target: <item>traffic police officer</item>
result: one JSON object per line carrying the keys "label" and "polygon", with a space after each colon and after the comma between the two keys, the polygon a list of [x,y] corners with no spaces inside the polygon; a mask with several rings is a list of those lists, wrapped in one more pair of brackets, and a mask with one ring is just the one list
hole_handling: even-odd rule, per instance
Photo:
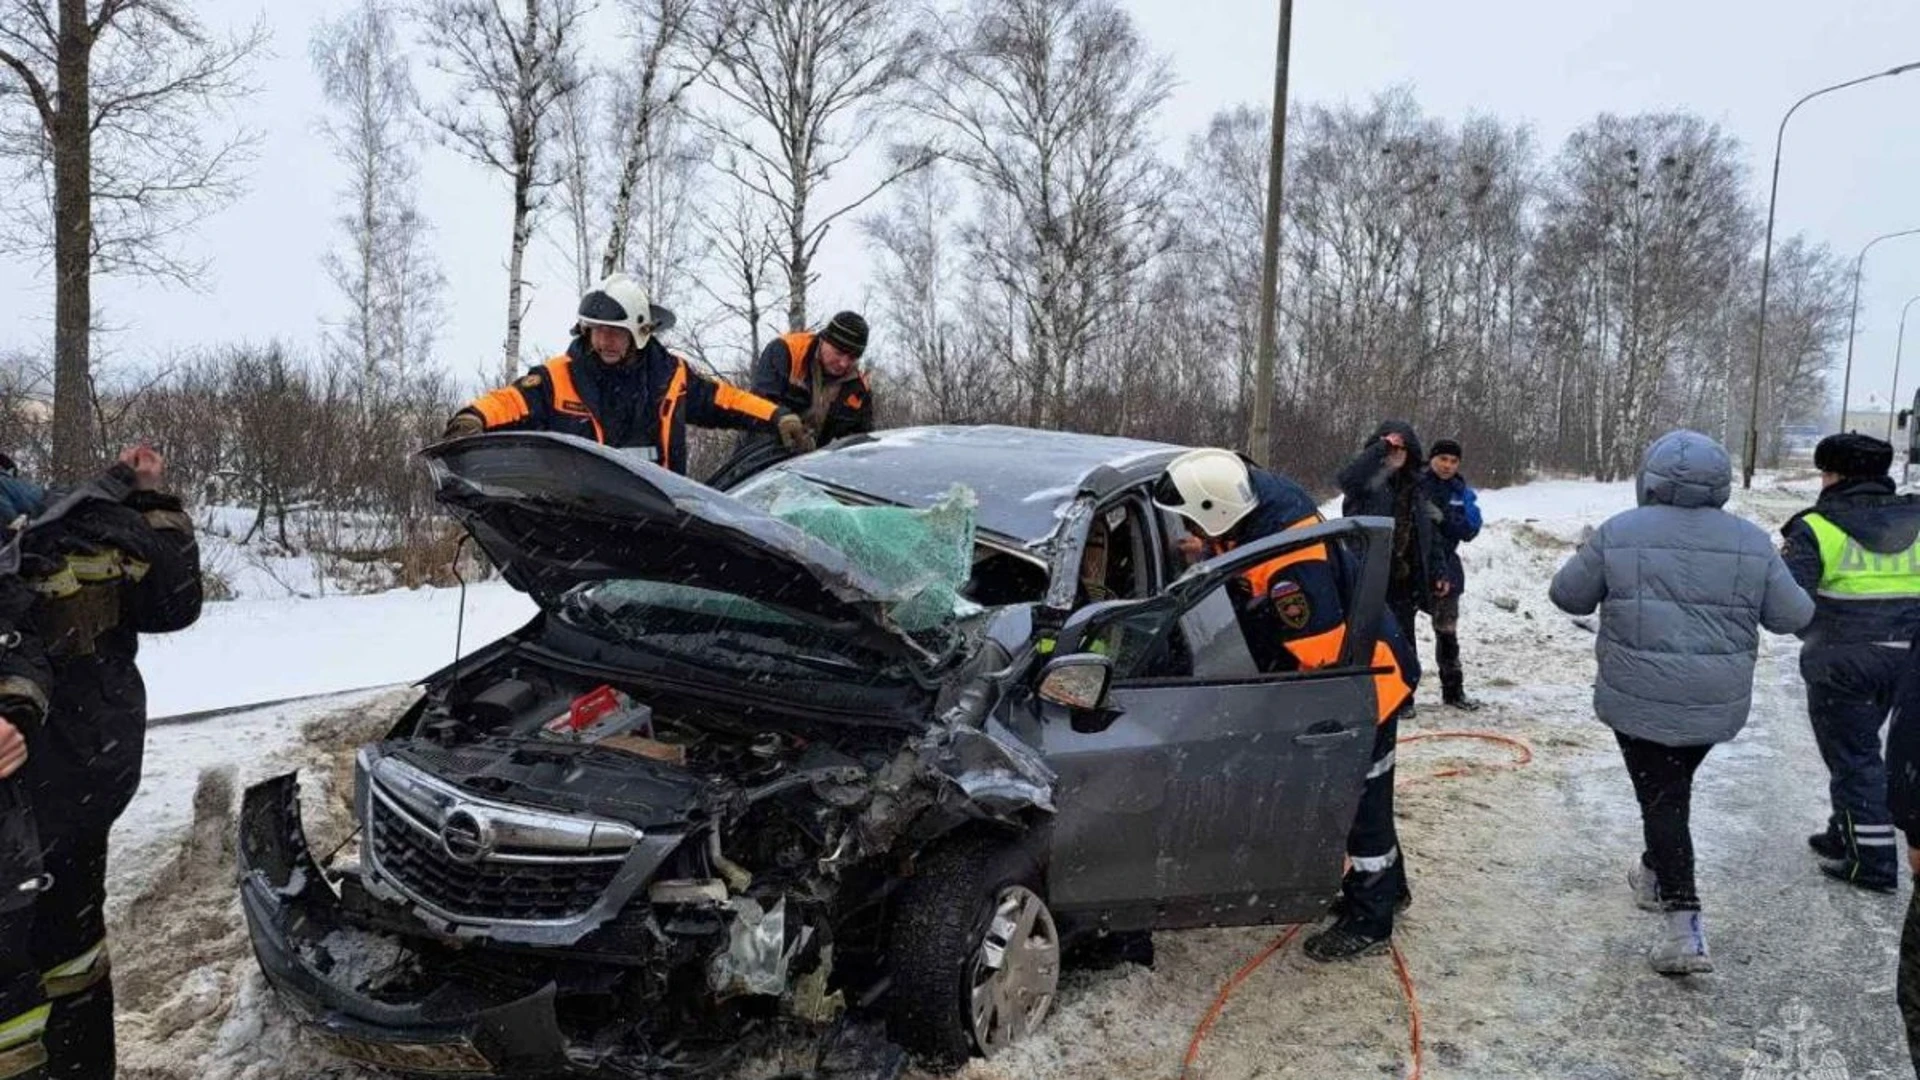
{"label": "traffic police officer", "polygon": [[[1373,758],[1347,843],[1349,863],[1333,925],[1307,939],[1303,947],[1308,956],[1319,961],[1348,960],[1387,950],[1397,908],[1411,896],[1398,844],[1393,809],[1394,757],[1398,720],[1412,699],[1419,675],[1418,662],[1391,613],[1383,611],[1381,633],[1374,648],[1377,724]],[[1221,448],[1189,451],[1170,462],[1154,489],[1155,504],[1184,518],[1191,534],[1181,548],[1196,561],[1293,528],[1325,521],[1307,492],[1291,479],[1247,464],[1240,456]],[[1336,549],[1322,543],[1290,551],[1244,573],[1241,586],[1243,619],[1257,660],[1265,670],[1309,670],[1336,664],[1345,648],[1347,624],[1342,588],[1357,578]]]}
{"label": "traffic police officer", "polygon": [[1894,451],[1886,441],[1850,432],[1822,439],[1814,456],[1825,486],[1816,504],[1785,524],[1783,555],[1797,582],[1815,596],[1816,616],[1804,632],[1800,663],[1814,735],[1830,774],[1831,812],[1826,830],[1808,837],[1825,875],[1867,890],[1891,894],[1897,886],[1897,849],[1887,796],[1887,772],[1881,757],[1880,736],[1916,631],[1920,629],[1920,499],[1896,494],[1889,472]]}

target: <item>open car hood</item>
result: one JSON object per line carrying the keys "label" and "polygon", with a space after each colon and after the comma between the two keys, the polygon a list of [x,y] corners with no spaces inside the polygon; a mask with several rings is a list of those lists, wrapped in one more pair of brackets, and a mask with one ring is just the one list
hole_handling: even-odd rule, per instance
{"label": "open car hood", "polygon": [[865,644],[927,668],[950,658],[957,635],[952,627],[904,629],[891,616],[900,591],[853,561],[846,553],[790,523],[628,453],[569,435],[508,431],[440,442],[421,451],[432,472],[437,496],[517,588],[531,595],[547,611],[557,611],[562,594],[582,583],[614,579],[641,579],[693,586],[742,597],[851,634]]}

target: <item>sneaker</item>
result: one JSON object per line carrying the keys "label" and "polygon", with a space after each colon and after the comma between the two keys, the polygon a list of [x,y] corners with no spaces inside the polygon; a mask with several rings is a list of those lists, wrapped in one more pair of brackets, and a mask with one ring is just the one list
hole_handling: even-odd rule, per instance
{"label": "sneaker", "polygon": [[1320,962],[1348,961],[1387,952],[1391,943],[1391,937],[1373,937],[1354,930],[1348,922],[1341,920],[1328,929],[1306,938],[1302,951],[1311,959]]}
{"label": "sneaker", "polygon": [[1483,703],[1476,699],[1467,696],[1463,693],[1459,695],[1445,698],[1442,703],[1447,707],[1462,711],[1475,712],[1482,709]]}
{"label": "sneaker", "polygon": [[1808,846],[1821,858],[1831,860],[1843,860],[1847,857],[1844,839],[1832,831],[1820,832],[1807,837]]}
{"label": "sneaker", "polygon": [[1664,910],[1660,897],[1657,877],[1652,869],[1636,859],[1627,876],[1627,881],[1633,893],[1636,906],[1643,910],[1651,912],[1660,912]]}
{"label": "sneaker", "polygon": [[1664,975],[1681,975],[1705,973],[1715,970],[1709,954],[1703,915],[1696,911],[1667,912],[1662,935],[1649,950],[1648,961],[1653,970]]}
{"label": "sneaker", "polygon": [[1860,863],[1843,859],[1822,860],[1820,864],[1820,871],[1828,877],[1866,891],[1881,894],[1894,894],[1898,886],[1897,872],[1892,873],[1872,871]]}

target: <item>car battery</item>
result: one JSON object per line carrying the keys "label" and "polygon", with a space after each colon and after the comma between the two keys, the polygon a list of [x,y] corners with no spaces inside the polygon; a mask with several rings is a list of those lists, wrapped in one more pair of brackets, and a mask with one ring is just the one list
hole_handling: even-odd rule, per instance
{"label": "car battery", "polygon": [[604,685],[573,700],[566,712],[555,717],[544,725],[544,733],[550,737],[571,741],[594,743],[616,735],[632,735],[647,739],[653,738],[652,711],[650,706],[632,700],[627,694],[610,686]]}

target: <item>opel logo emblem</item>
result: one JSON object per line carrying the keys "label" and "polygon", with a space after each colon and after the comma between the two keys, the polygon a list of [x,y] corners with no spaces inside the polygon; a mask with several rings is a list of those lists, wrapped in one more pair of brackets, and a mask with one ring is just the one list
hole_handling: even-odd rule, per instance
{"label": "opel logo emblem", "polygon": [[464,806],[449,811],[443,820],[439,833],[441,845],[447,856],[457,863],[467,864],[477,863],[492,853],[496,842],[492,822]]}

